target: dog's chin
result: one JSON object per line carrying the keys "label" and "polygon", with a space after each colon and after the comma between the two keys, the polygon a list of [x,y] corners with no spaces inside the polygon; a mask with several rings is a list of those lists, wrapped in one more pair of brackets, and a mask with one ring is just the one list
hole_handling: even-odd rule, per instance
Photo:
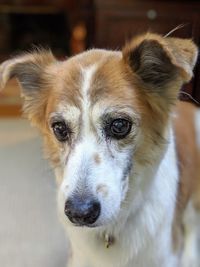
{"label": "dog's chin", "polygon": [[76,224],[71,224],[75,227],[84,228],[97,228],[103,225],[95,224],[80,224],[74,223]]}
{"label": "dog's chin", "polygon": [[107,220],[109,221],[100,222],[96,222],[92,224],[80,223],[74,223],[70,222],[70,225],[75,227],[92,229],[95,228],[101,228],[106,227],[114,222],[112,221],[114,220]]}

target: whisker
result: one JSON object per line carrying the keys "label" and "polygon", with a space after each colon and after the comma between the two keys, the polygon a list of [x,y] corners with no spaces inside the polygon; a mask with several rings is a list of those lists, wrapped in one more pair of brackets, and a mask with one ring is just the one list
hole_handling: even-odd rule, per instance
{"label": "whisker", "polygon": [[189,93],[181,91],[180,94],[183,94],[187,96],[193,101],[197,104],[200,105],[200,102],[199,102],[190,95]]}
{"label": "whisker", "polygon": [[184,23],[186,24],[181,24],[172,29],[172,30],[165,35],[164,36],[165,39],[167,37],[176,31],[186,26],[188,23]]}

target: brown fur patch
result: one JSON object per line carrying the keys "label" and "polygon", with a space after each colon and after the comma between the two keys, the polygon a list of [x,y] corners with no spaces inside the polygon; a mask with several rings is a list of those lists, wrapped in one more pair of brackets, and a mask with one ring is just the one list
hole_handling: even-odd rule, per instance
{"label": "brown fur patch", "polygon": [[197,180],[196,180],[194,188],[192,197],[194,205],[194,207],[200,214],[200,150],[198,150],[197,160],[196,173]]}
{"label": "brown fur patch", "polygon": [[92,82],[92,87],[91,87],[89,92],[92,105],[93,105],[99,101],[102,100],[112,101],[112,97],[116,97],[113,101],[118,100],[118,103],[122,98],[123,102],[127,97],[127,101],[131,96],[132,99],[133,95],[133,90],[128,89],[128,87],[130,87],[129,83],[124,79],[124,69],[122,63],[121,58],[118,53],[114,53],[109,56],[102,61],[98,67],[98,70],[93,77]]}
{"label": "brown fur patch", "polygon": [[99,155],[99,154],[96,153],[94,156],[94,159],[95,163],[99,165],[101,163],[101,159]]}
{"label": "brown fur patch", "polygon": [[196,185],[200,183],[200,179],[198,169],[198,158],[199,152],[197,148],[195,127],[194,120],[195,113],[196,107],[190,103],[184,102],[179,102],[176,108],[177,115],[174,119],[174,125],[176,140],[177,151],[179,168],[180,173],[179,188],[177,198],[176,215],[175,215],[173,232],[174,238],[174,249],[180,249],[182,245],[183,231],[184,230],[182,222],[183,220],[183,214],[189,200],[193,195],[196,190]]}
{"label": "brown fur patch", "polygon": [[99,49],[92,49],[88,51],[87,50],[86,54],[80,54],[72,58],[73,61],[82,66],[83,70],[85,68],[91,67],[90,66],[95,64],[98,65],[99,63],[110,55],[110,51],[103,50]]}
{"label": "brown fur patch", "polygon": [[52,66],[50,70],[49,71],[51,74],[51,81],[50,81],[53,89],[52,90],[52,98],[57,101],[56,105],[63,104],[69,105],[77,107],[81,110],[81,93],[80,91],[83,78],[80,66],[76,65],[75,63],[71,63],[70,60],[69,61],[61,62],[56,65]]}

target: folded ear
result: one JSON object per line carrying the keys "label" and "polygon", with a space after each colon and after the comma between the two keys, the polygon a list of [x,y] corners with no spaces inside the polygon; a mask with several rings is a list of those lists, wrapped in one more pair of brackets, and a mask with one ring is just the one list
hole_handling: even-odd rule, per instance
{"label": "folded ear", "polygon": [[45,103],[46,101],[48,88],[46,78],[46,73],[47,67],[56,61],[54,57],[50,51],[42,50],[35,52],[21,55],[14,58],[6,61],[0,65],[0,81],[2,89],[10,79],[15,77],[18,81],[21,88],[22,94],[25,100],[24,103],[24,111],[31,120],[39,120],[41,117],[45,108]]}
{"label": "folded ear", "polygon": [[178,79],[183,83],[188,82],[192,78],[193,72],[193,68],[196,62],[197,56],[197,48],[195,44],[189,39],[184,39],[164,37],[156,34],[147,33],[147,34],[137,37],[139,38],[134,39],[123,48],[123,58],[124,62],[130,66],[132,71],[136,74],[145,85],[152,88],[158,92],[168,85],[172,82]]}

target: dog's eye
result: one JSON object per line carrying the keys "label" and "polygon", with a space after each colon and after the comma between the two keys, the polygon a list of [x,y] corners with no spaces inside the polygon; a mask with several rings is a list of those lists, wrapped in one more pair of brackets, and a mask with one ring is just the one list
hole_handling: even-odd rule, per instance
{"label": "dog's eye", "polygon": [[131,129],[131,125],[132,126],[130,121],[126,119],[119,118],[114,120],[110,123],[109,127],[106,127],[106,134],[111,137],[118,139],[121,139],[126,137],[129,133]]}
{"label": "dog's eye", "polygon": [[70,129],[69,129],[64,121],[59,121],[61,122],[55,122],[52,124],[52,128],[54,133],[56,137],[60,142],[64,142],[68,140],[70,136]]}

